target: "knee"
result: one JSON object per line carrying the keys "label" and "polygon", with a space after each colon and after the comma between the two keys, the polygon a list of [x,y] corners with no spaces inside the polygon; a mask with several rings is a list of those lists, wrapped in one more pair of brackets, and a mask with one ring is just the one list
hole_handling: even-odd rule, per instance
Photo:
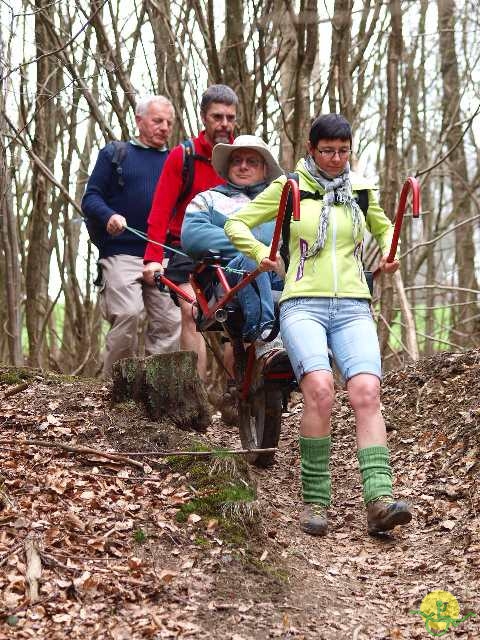
{"label": "knee", "polygon": [[181,307],[181,320],[182,326],[191,328],[195,328],[195,323],[194,318],[192,314],[192,307],[189,303],[183,304],[182,302]]}
{"label": "knee", "polygon": [[307,389],[303,391],[304,395],[305,408],[322,414],[331,413],[334,402],[334,391],[333,384],[330,384],[329,381],[316,381],[316,383],[311,385]]}
{"label": "knee", "polygon": [[380,384],[378,379],[371,375],[372,380],[368,379],[349,385],[349,400],[354,411],[363,410],[380,410],[381,403],[380,398]]}

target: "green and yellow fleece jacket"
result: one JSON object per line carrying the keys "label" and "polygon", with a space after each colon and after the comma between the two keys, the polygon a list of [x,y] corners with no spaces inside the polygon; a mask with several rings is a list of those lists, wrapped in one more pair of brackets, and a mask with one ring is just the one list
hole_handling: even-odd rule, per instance
{"label": "green and yellow fleece jacket", "polygon": [[[369,206],[366,219],[362,216],[362,224],[357,236],[353,238],[351,211],[343,205],[335,205],[331,207],[325,246],[314,257],[307,257],[308,250],[316,239],[322,200],[305,199],[301,201],[299,222],[292,219],[290,230],[290,263],[281,300],[297,297],[341,297],[370,299],[370,293],[365,278],[361,259],[364,234],[366,228],[375,239],[383,255],[388,254],[393,236],[393,225],[379,205],[373,192],[374,186],[366,179],[351,171],[350,179],[354,196],[358,190],[368,190]],[[250,230],[260,224],[275,219],[286,177],[281,176],[256,198],[227,220],[224,230],[238,250],[252,258],[259,264],[265,258],[269,258],[269,248],[255,239]],[[325,192],[307,170],[302,159],[297,164],[296,171],[299,175],[299,187],[301,191],[319,191],[321,195]]]}

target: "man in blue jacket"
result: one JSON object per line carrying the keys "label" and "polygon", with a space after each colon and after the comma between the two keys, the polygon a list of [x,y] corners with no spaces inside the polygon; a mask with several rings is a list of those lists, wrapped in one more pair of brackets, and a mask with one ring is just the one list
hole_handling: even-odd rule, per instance
{"label": "man in blue jacket", "polygon": [[139,324],[145,310],[148,320],[145,341],[146,355],[177,350],[180,332],[180,315],[169,295],[144,282],[142,276],[146,241],[124,228],[128,226],[145,233],[154,191],[168,154],[167,144],[174,121],[174,109],[169,100],[162,96],[147,96],[137,102],[135,115],[139,135],[126,142],[110,143],[100,151],[82,200],[82,205],[90,235],[99,250],[99,265],[102,275],[100,282],[100,301],[103,317],[111,324],[106,339],[103,370],[104,377],[110,377],[113,363],[119,359],[136,355]]}

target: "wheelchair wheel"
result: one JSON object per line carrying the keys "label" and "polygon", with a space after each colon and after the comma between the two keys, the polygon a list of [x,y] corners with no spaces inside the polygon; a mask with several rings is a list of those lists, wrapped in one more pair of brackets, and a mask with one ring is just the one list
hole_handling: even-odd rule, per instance
{"label": "wheelchair wheel", "polygon": [[[244,449],[272,448],[277,446],[280,437],[283,397],[282,390],[263,385],[252,393],[246,401],[239,403],[239,427],[241,443]],[[270,466],[273,462],[275,453],[255,453],[247,454],[247,461],[260,467]]]}

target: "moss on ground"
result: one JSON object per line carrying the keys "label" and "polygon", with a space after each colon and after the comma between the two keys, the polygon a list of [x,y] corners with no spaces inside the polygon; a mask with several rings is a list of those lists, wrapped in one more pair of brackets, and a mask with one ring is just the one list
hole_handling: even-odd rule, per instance
{"label": "moss on ground", "polygon": [[20,368],[7,368],[0,370],[0,384],[15,385],[30,379],[34,377],[34,376],[39,373],[32,370]]}
{"label": "moss on ground", "polygon": [[[258,527],[259,515],[256,499],[256,491],[249,478],[248,465],[244,459],[227,453],[221,450],[215,450],[212,456],[201,458],[193,456],[174,456],[169,461],[169,465],[173,470],[186,476],[188,482],[194,490],[195,497],[181,506],[176,516],[177,522],[186,522],[191,514],[197,514],[204,519],[216,519],[222,536],[226,542],[244,546]],[[190,451],[211,451],[204,443],[198,441],[190,442]]]}

